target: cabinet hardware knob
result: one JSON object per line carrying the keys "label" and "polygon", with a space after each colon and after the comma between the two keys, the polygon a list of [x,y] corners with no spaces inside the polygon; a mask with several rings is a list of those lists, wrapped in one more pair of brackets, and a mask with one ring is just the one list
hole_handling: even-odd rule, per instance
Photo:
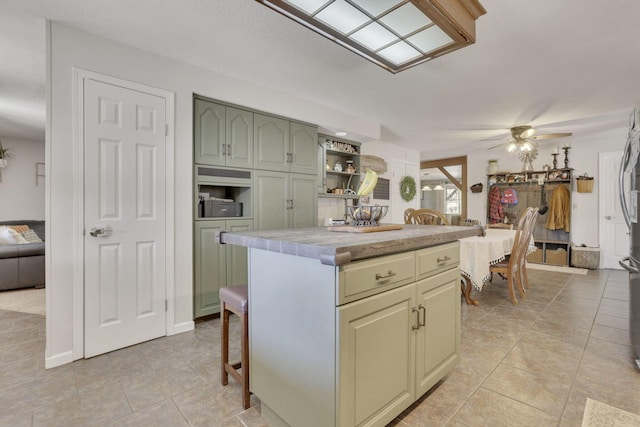
{"label": "cabinet hardware knob", "polygon": [[420,325],[420,317],[419,310],[415,307],[413,307],[411,311],[417,314],[417,323],[416,325],[412,325],[412,330],[416,330],[419,329]]}
{"label": "cabinet hardware knob", "polygon": [[443,258],[437,258],[437,263],[440,263],[445,262],[450,260],[452,259],[448,256],[444,256]]}
{"label": "cabinet hardware knob", "polygon": [[382,275],[376,272],[375,279],[378,280],[389,278],[392,277],[396,275],[396,273],[389,269],[387,275]]}

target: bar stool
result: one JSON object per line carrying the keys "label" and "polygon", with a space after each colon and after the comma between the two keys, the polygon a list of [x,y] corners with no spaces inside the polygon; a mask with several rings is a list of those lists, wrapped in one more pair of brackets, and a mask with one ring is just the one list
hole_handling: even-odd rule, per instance
{"label": "bar stool", "polygon": [[[224,287],[219,290],[219,294],[221,305],[221,382],[224,387],[228,384],[228,376],[229,374],[243,387],[243,395],[242,400],[244,409],[248,409],[250,405],[249,376],[249,348],[248,325],[248,285],[237,285],[235,286]],[[232,313],[239,317],[241,325],[241,362],[233,364],[229,364],[229,316]]]}

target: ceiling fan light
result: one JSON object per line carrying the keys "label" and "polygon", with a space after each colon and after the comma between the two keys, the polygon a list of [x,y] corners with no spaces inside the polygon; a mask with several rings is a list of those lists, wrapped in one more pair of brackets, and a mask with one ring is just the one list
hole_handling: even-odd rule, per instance
{"label": "ceiling fan light", "polygon": [[507,146],[507,150],[508,152],[512,152],[516,150],[516,146],[515,142],[510,142]]}
{"label": "ceiling fan light", "polygon": [[527,142],[524,142],[521,147],[521,151],[525,151],[527,152],[531,151],[533,147],[531,143]]}

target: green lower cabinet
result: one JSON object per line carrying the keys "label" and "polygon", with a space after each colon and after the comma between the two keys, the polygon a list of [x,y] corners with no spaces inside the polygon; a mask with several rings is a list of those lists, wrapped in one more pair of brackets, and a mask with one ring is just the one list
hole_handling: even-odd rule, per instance
{"label": "green lower cabinet", "polygon": [[196,221],[194,229],[195,252],[194,305],[194,318],[197,318],[220,312],[219,289],[225,286],[248,283],[247,262],[247,248],[233,245],[223,245],[216,242],[216,233],[222,231],[248,231],[253,229],[253,220],[208,220],[206,221]]}
{"label": "green lower cabinet", "polygon": [[443,273],[338,307],[339,349],[339,382],[338,417],[337,426],[385,426],[437,383],[459,362],[460,326],[460,311],[459,268],[454,268]]}

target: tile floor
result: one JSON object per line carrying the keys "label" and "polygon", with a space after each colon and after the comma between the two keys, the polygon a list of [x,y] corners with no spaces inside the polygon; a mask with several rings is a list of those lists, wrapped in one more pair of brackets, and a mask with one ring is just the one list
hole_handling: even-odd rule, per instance
{"label": "tile floor", "polygon": [[[531,288],[526,299],[516,306],[510,304],[504,284],[497,281],[474,295],[481,304],[476,307],[462,306],[462,361],[448,377],[393,422],[394,426],[580,426],[587,397],[640,415],[640,375],[632,359],[628,335],[628,276],[621,271],[601,270],[582,275],[530,270]],[[219,384],[219,318],[197,323],[195,331],[159,339],[100,356],[48,370],[44,370],[45,317],[27,303],[7,309],[0,292],[0,426],[252,426],[264,426],[258,399],[253,396],[250,410],[242,411],[239,386],[231,380],[228,387]],[[238,324],[234,321],[232,335],[236,338]],[[238,353],[238,341],[232,343],[232,350]]]}

